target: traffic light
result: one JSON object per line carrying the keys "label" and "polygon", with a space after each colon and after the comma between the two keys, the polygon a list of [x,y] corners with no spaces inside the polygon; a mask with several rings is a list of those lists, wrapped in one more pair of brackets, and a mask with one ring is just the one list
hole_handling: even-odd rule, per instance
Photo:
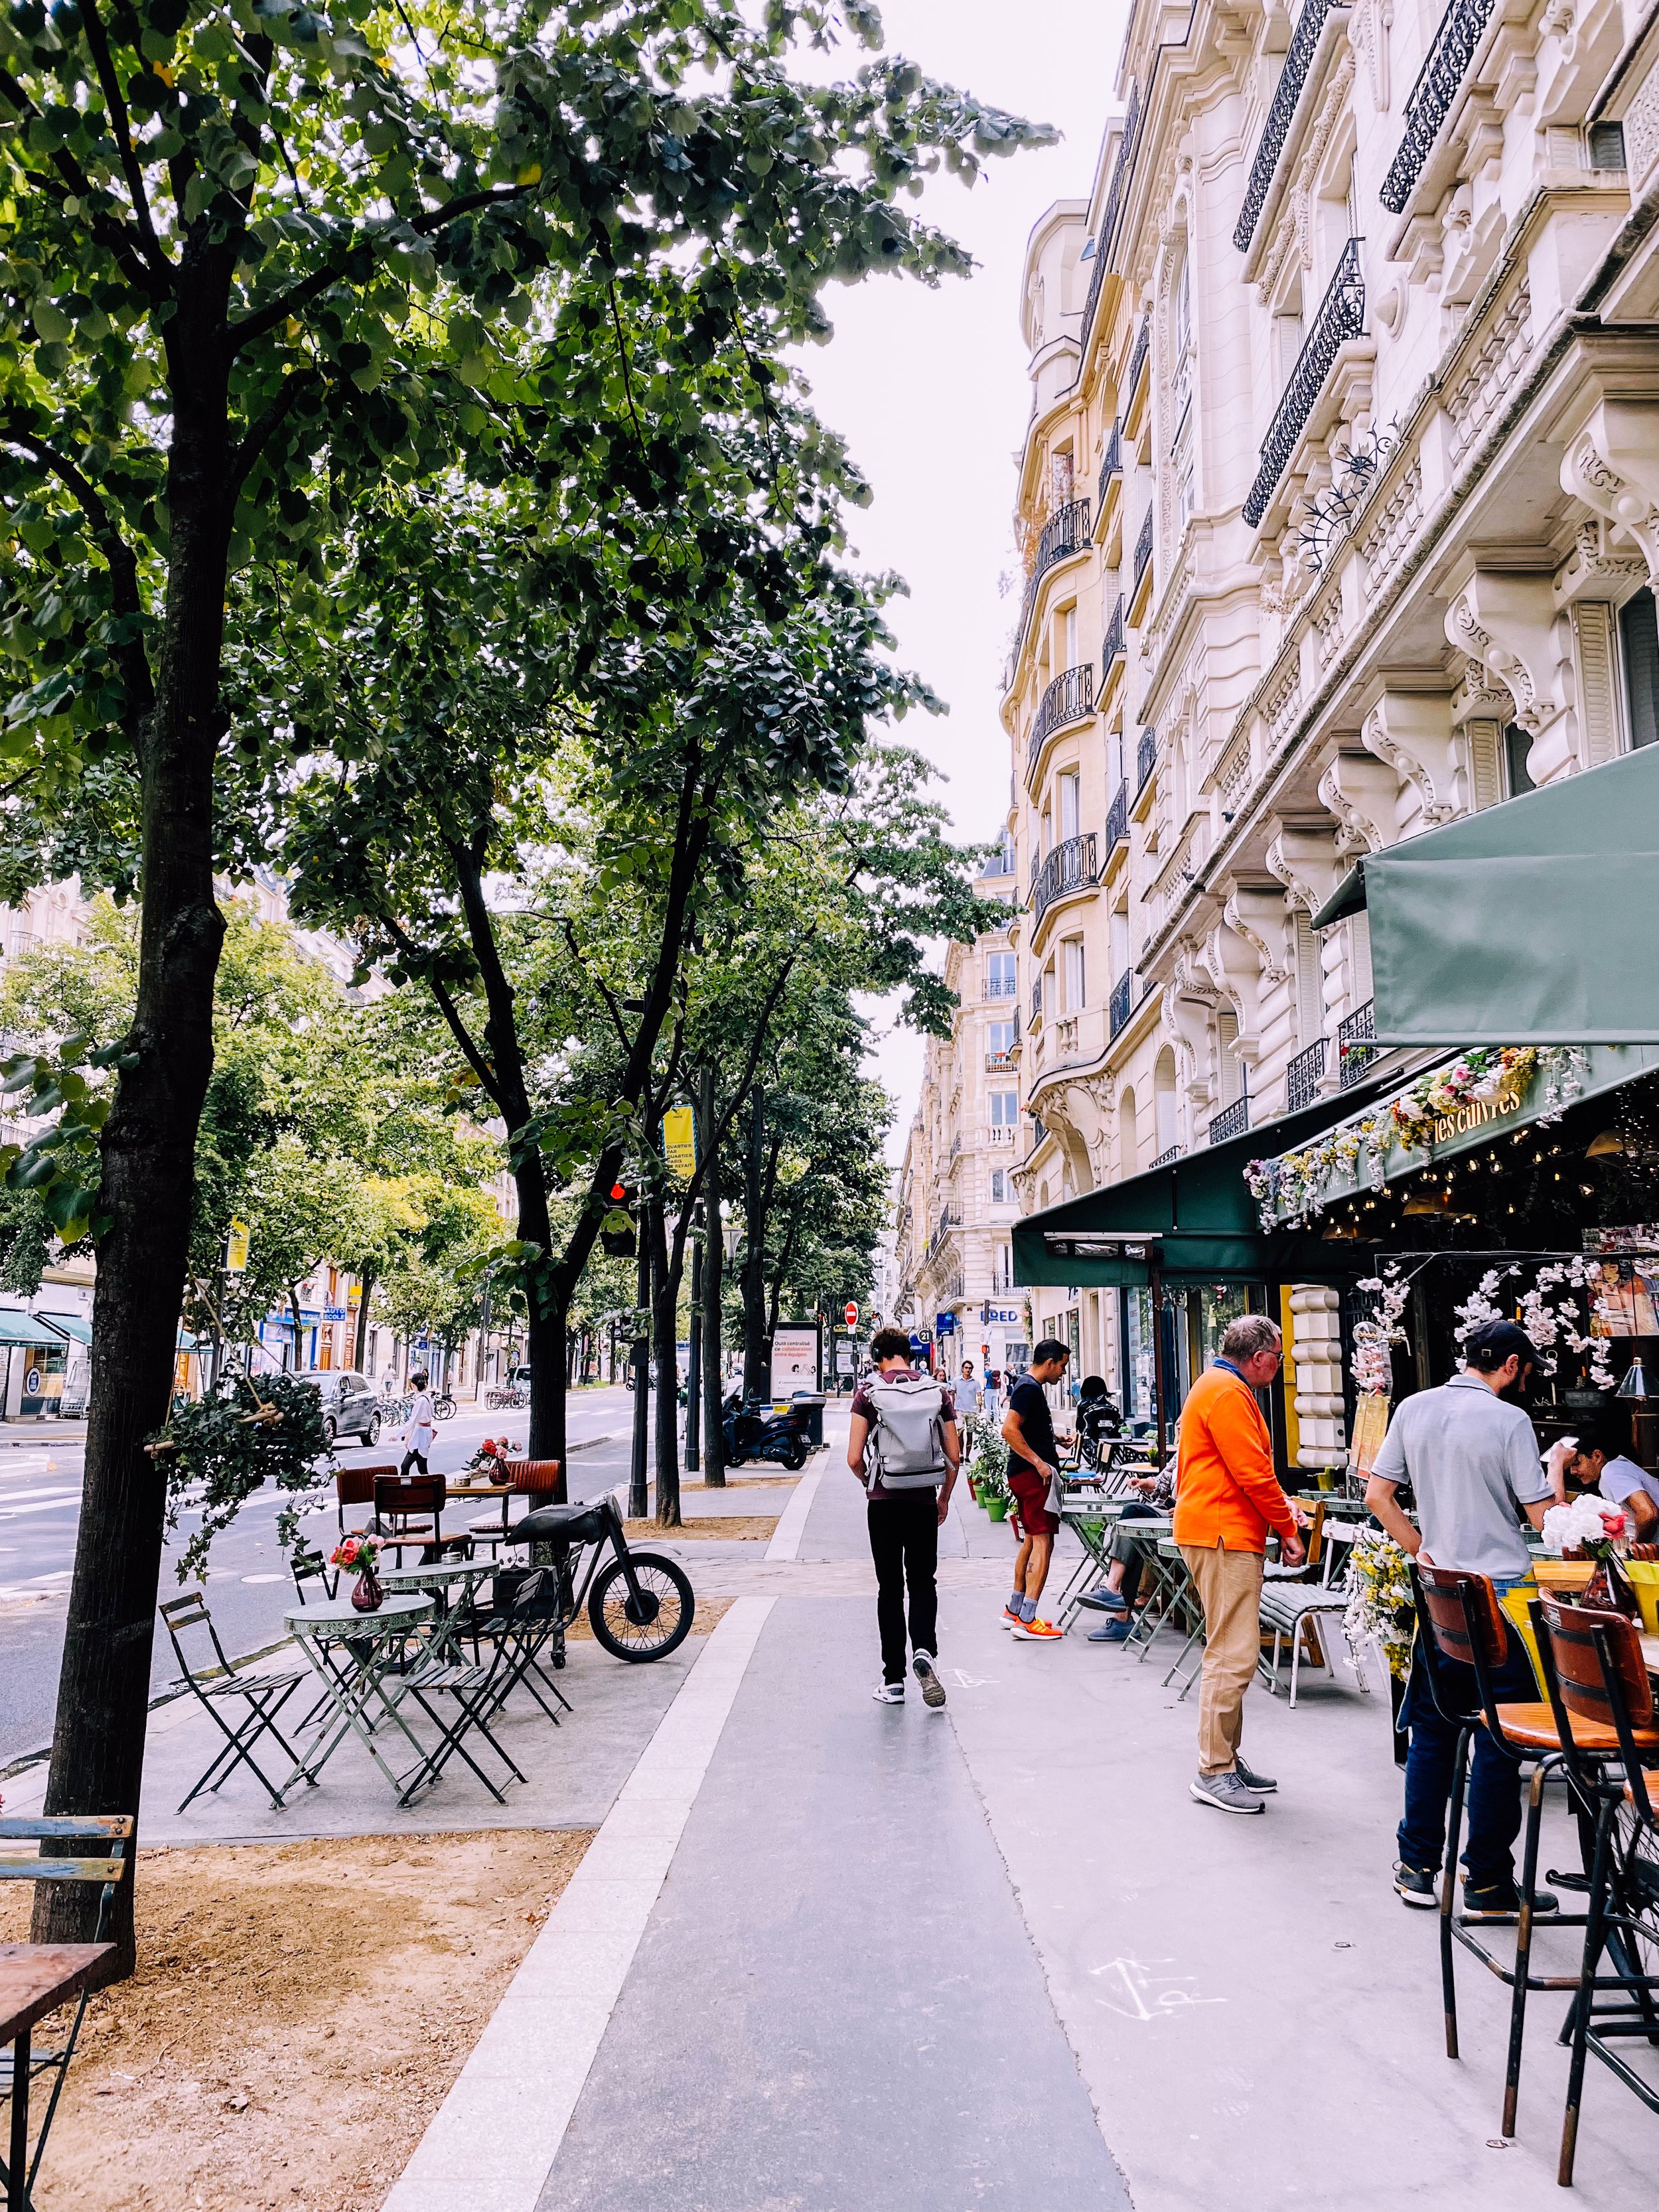
{"label": "traffic light", "polygon": [[[636,1195],[631,1185],[619,1178],[611,1187],[610,1194],[611,1211],[600,1232],[602,1249],[608,1257],[635,1258],[637,1255],[637,1238],[633,1212]],[[621,1225],[615,1225],[619,1213],[627,1217]]]}

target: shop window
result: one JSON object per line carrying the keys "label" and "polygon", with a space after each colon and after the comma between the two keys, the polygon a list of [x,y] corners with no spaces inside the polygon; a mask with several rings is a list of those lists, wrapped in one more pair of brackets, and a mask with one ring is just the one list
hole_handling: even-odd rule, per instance
{"label": "shop window", "polygon": [[1529,772],[1528,763],[1532,740],[1530,735],[1517,725],[1511,723],[1504,728],[1503,743],[1507,796],[1512,798],[1534,790],[1536,787]]}
{"label": "shop window", "polygon": [[1620,609],[1620,617],[1630,744],[1633,749],[1659,741],[1659,616],[1652,588],[1644,586]]}

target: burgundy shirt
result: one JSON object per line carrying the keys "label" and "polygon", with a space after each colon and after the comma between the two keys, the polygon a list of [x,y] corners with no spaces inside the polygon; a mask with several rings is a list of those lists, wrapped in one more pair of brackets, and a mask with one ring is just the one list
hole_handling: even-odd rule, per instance
{"label": "burgundy shirt", "polygon": [[[865,1419],[873,1430],[878,1416],[868,1395],[869,1377],[860,1385],[852,1403],[851,1413]],[[915,1490],[896,1492],[885,1488],[878,1477],[867,1488],[867,1496],[873,1502],[918,1495]],[[954,1425],[956,1419],[954,1395],[948,1387],[941,1384],[942,1418]],[[908,1368],[890,1370],[877,1379],[886,1381],[927,1379],[918,1370]]]}

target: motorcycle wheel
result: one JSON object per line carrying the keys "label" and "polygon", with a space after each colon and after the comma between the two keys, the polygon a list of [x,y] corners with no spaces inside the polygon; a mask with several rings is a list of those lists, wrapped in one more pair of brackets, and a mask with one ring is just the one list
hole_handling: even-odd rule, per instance
{"label": "motorcycle wheel", "polygon": [[690,1632],[695,1610],[695,1596],[690,1580],[677,1562],[659,1554],[633,1551],[629,1558],[641,1589],[638,1606],[630,1595],[622,1560],[615,1559],[596,1577],[588,1601],[589,1622],[596,1640],[611,1655],[629,1663],[654,1661],[672,1653]]}
{"label": "motorcycle wheel", "polygon": [[725,1455],[725,1463],[727,1468],[742,1468],[749,1462],[744,1455],[734,1453],[728,1449]]}
{"label": "motorcycle wheel", "polygon": [[807,1448],[804,1443],[797,1443],[787,1453],[781,1455],[781,1463],[789,1472],[798,1472],[805,1466],[808,1455]]}

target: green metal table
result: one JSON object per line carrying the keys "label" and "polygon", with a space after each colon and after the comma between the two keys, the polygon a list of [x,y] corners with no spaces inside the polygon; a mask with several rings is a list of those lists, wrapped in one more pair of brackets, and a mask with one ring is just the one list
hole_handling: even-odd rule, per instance
{"label": "green metal table", "polygon": [[[311,1785],[349,1735],[356,1736],[402,1802],[430,1763],[430,1756],[398,1712],[398,1671],[411,1638],[426,1646],[422,1632],[436,1618],[436,1604],[430,1595],[392,1594],[373,1613],[358,1613],[346,1596],[312,1601],[284,1613],[284,1622],[322,1686],[321,1717],[278,1794],[283,1796],[301,1778]],[[387,1722],[408,1741],[417,1761],[402,1778],[395,1773],[374,1738]],[[343,1665],[331,1662],[332,1651],[343,1655]]]}

